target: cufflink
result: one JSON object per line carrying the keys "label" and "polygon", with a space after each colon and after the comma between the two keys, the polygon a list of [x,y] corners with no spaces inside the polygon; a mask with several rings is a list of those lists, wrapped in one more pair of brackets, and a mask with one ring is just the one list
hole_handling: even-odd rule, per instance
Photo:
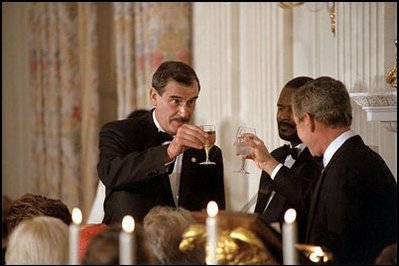
{"label": "cufflink", "polygon": [[191,162],[195,163],[197,161],[195,157],[192,157],[191,160]]}

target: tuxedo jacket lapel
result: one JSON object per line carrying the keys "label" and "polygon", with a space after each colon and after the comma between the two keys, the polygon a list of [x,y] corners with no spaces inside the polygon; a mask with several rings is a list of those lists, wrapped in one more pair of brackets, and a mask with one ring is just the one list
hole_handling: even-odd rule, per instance
{"label": "tuxedo jacket lapel", "polygon": [[312,228],[313,220],[319,197],[320,191],[321,186],[323,181],[324,175],[324,169],[323,169],[317,181],[313,194],[310,206],[308,217],[307,226],[307,230],[305,239],[306,243],[308,243],[310,236],[310,235]]}
{"label": "tuxedo jacket lapel", "polygon": [[341,155],[344,150],[345,152],[345,145],[342,146],[342,147],[338,149],[331,159],[327,166],[322,170],[320,176],[317,181],[317,182],[313,191],[312,197],[309,209],[307,225],[306,240],[307,242],[310,241],[311,233],[313,222],[317,210],[318,202],[319,204],[320,194],[321,188],[324,181],[325,177],[328,173],[329,166],[333,164],[336,159]]}
{"label": "tuxedo jacket lapel", "polygon": [[184,152],[182,166],[182,170],[180,178],[179,197],[179,202],[184,202],[184,201],[189,194],[190,189],[192,185],[193,180],[193,176],[194,177],[198,175],[197,171],[198,169],[197,167],[199,162],[205,160],[205,156],[202,158],[200,155],[200,153],[193,149],[189,149]]}

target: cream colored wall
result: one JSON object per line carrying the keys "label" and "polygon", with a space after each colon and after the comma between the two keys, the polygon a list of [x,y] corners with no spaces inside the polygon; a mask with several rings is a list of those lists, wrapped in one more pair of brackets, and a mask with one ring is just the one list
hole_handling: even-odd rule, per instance
{"label": "cream colored wall", "polygon": [[244,125],[255,127],[258,135],[266,141],[268,146],[273,149],[282,144],[277,134],[276,115],[276,103],[281,88],[292,75],[292,45],[290,33],[291,23],[289,12],[284,12],[273,3],[235,3],[193,3],[193,50],[194,66],[202,83],[202,87],[196,110],[196,123],[214,123],[217,127],[217,137],[216,144],[223,150],[224,164],[224,172],[227,200],[227,208],[233,210],[239,210],[257,190],[261,171],[250,161],[246,161],[247,169],[251,174],[247,176],[235,173],[240,164],[240,159],[234,154],[233,142],[238,125]]}
{"label": "cream colored wall", "polygon": [[[303,6],[295,8],[293,14],[294,24],[293,28],[294,50],[294,75],[309,74],[315,77],[325,75],[329,75],[344,82],[349,92],[375,92],[394,91],[385,81],[385,76],[395,63],[395,48],[394,41],[397,37],[397,3],[369,2],[350,3],[336,2],[336,32],[335,37],[331,31],[331,23],[325,3],[317,3],[317,6],[312,6],[310,2]],[[393,173],[397,178],[397,133],[388,130],[378,121],[367,121],[366,112],[354,102],[352,102],[353,112],[353,118],[352,129],[363,138],[364,142],[376,149],[384,159]],[[321,9],[317,12],[311,11]]]}
{"label": "cream colored wall", "polygon": [[[341,80],[347,85],[349,92],[358,89],[355,85],[363,82],[368,85],[362,88],[365,92],[388,89],[383,76],[392,66],[394,58],[394,50],[393,41],[396,37],[397,12],[396,3],[336,3],[336,37],[331,32],[330,18],[325,3],[309,3],[291,10],[283,10],[274,3],[193,3],[194,22],[193,44],[194,54],[194,66],[198,73],[203,87],[196,111],[198,121],[217,124],[217,144],[222,148],[224,157],[226,190],[228,196],[228,209],[239,210],[257,190],[259,182],[259,171],[253,167],[253,162],[247,162],[248,168],[252,174],[248,176],[241,176],[234,173],[234,169],[239,168],[239,161],[235,158],[232,144],[236,127],[240,124],[247,124],[257,128],[258,134],[271,150],[280,145],[281,141],[278,137],[275,117],[277,97],[285,82],[298,75],[308,75],[314,77],[328,75]],[[396,178],[397,144],[396,140],[397,134],[386,130],[377,122],[367,122],[363,111],[353,103],[354,115],[353,130],[362,136],[367,145],[374,146],[385,160]]]}
{"label": "cream colored wall", "polygon": [[29,134],[30,130],[29,102],[28,77],[29,70],[28,57],[27,10],[27,5],[20,3],[3,3],[2,4],[2,134],[2,194],[14,198],[18,197],[27,192],[34,192],[34,188],[28,165],[30,160],[29,156],[30,144]]}

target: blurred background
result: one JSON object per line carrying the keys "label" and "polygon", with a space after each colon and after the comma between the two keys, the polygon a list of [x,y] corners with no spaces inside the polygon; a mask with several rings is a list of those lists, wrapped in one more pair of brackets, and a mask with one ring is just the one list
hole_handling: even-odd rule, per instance
{"label": "blurred background", "polygon": [[[350,93],[376,96],[378,101],[371,100],[365,103],[352,102],[354,118],[352,128],[369,145],[383,157],[396,178],[397,174],[396,89],[386,79],[387,74],[396,64],[397,2],[366,2],[362,3],[320,2],[209,3],[191,2],[167,3],[18,3],[2,2],[2,194],[14,199],[29,192],[63,200],[69,208],[80,207],[85,218],[89,211],[97,188],[98,132],[105,122],[124,118],[132,111],[139,108],[150,109],[149,92],[153,72],[164,60],[179,60],[188,63],[196,70],[202,86],[193,123],[216,124],[216,144],[222,149],[224,158],[224,173],[228,210],[239,210],[257,191],[261,172],[249,160],[246,165],[250,175],[235,174],[241,160],[235,156],[233,142],[237,127],[241,125],[255,127],[258,135],[271,151],[283,143],[278,136],[276,119],[277,101],[280,91],[287,81],[299,75],[317,77],[326,75],[343,81]],[[389,93],[389,102],[384,98]]]}

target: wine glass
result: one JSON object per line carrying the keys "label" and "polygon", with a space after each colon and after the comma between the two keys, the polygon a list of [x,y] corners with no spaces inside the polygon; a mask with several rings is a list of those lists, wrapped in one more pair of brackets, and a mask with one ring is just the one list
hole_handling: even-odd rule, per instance
{"label": "wine glass", "polygon": [[[246,160],[245,158],[252,150],[252,148],[245,144],[245,138],[251,137],[256,135],[256,131],[255,128],[240,126],[237,131],[236,136],[236,140],[234,144],[236,147],[236,154],[241,156],[241,167],[239,170],[235,171],[237,173],[250,174],[249,172],[245,170],[245,164]],[[244,138],[243,134],[246,134]]]}
{"label": "wine glass", "polygon": [[214,144],[216,139],[215,126],[216,125],[200,125],[201,129],[208,133],[209,137],[206,141],[204,145],[206,155],[206,159],[205,161],[200,163],[200,165],[211,165],[216,164],[216,163],[209,160],[209,151]]}

